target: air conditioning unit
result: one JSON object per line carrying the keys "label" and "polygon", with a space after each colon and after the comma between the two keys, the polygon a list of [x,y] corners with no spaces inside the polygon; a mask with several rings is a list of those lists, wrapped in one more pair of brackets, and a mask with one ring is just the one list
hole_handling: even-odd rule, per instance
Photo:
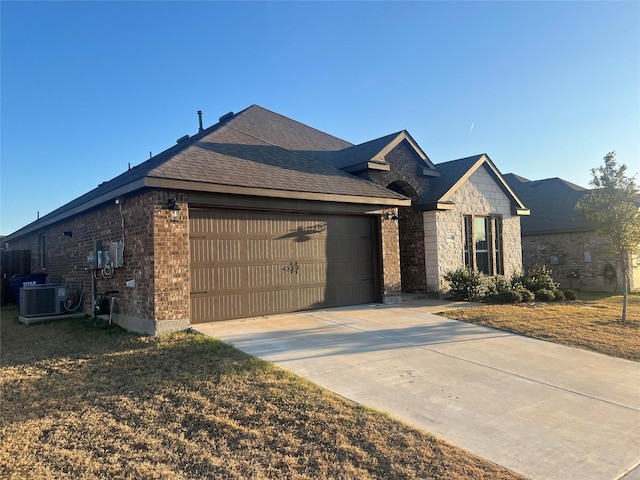
{"label": "air conditioning unit", "polygon": [[21,287],[20,291],[20,316],[39,316],[60,314],[64,312],[63,304],[66,300],[66,290],[64,286],[47,284],[38,284]]}

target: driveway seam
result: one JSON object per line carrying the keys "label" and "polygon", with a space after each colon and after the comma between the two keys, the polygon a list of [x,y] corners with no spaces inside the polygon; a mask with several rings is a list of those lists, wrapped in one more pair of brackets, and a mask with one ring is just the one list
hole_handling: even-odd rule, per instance
{"label": "driveway seam", "polygon": [[[506,337],[516,337],[519,335],[506,332],[502,335],[498,335],[491,337],[484,337],[480,339],[470,339],[453,342],[435,342],[431,344],[423,345],[405,341],[392,336],[385,335],[356,327],[356,326],[315,315],[309,315],[322,321],[376,336],[382,338],[392,340],[405,345],[417,348],[459,360],[471,364],[488,369],[499,372],[534,383],[579,396],[587,398],[635,412],[640,412],[640,409],[609,400],[557,385],[539,380],[513,372],[488,365],[451,354],[429,347],[431,345],[440,345],[449,343],[470,342]],[[542,339],[537,341],[545,342]]]}

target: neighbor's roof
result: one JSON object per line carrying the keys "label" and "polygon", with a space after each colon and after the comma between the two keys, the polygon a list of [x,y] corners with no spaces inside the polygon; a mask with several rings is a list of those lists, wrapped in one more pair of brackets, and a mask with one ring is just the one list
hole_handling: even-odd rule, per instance
{"label": "neighbor's roof", "polygon": [[529,210],[526,204],[506,182],[487,154],[477,155],[447,162],[436,164],[436,168],[440,172],[440,176],[431,180],[429,189],[419,200],[420,205],[427,209],[443,209],[452,208],[451,197],[460,186],[476,171],[480,168],[485,168],[500,188],[511,201],[513,213],[519,215],[529,215]]}
{"label": "neighbor's roof", "polygon": [[132,168],[14,233],[10,237],[40,228],[140,189],[148,187],[260,196],[330,201],[376,205],[409,205],[409,200],[404,196],[335,168],[325,159],[336,152],[353,147],[350,143],[258,106],[253,105],[182,141],[139,165]]}
{"label": "neighbor's roof", "polygon": [[575,209],[575,205],[589,190],[559,178],[553,178],[531,181],[514,174],[505,174],[504,178],[523,200],[531,210],[531,216],[521,219],[521,230],[523,234],[532,233],[554,233],[574,231],[586,231],[594,229]]}

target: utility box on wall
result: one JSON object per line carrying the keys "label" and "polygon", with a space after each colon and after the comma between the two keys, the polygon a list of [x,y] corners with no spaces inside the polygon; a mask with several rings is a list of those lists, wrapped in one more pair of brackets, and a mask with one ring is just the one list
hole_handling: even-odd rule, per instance
{"label": "utility box on wall", "polygon": [[109,248],[109,256],[112,263],[112,268],[120,268],[124,266],[124,244],[123,240],[118,242],[111,242]]}

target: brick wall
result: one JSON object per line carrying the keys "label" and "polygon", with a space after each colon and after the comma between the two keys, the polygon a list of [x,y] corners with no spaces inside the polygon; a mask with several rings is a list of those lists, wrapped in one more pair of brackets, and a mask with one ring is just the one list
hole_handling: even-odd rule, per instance
{"label": "brick wall", "polygon": [[[427,177],[418,175],[418,165],[424,165],[423,161],[405,140],[396,146],[392,151],[388,153],[385,159],[392,167],[389,171],[372,170],[368,171],[364,175],[365,178],[373,182],[386,188],[392,183],[407,184],[418,196],[429,188],[429,178]],[[411,197],[411,194],[406,195]]]}
{"label": "brick wall", "polygon": [[385,209],[381,221],[382,264],[383,284],[383,303],[387,304],[392,303],[399,303],[401,300],[401,282],[400,259],[400,253],[398,237],[398,225],[393,221],[385,218],[387,213],[391,215],[397,215],[397,209],[392,208],[390,209]]}
{"label": "brick wall", "polygon": [[[32,251],[32,273],[48,273],[47,282],[65,285],[70,293],[84,287],[85,293],[84,311],[91,314],[92,273],[95,273],[95,293],[117,289],[114,321],[131,330],[152,334],[163,331],[187,328],[189,316],[189,271],[188,206],[183,196],[172,192],[150,191],[135,196],[121,199],[119,204],[111,203],[10,242],[9,248],[13,250],[28,249]],[[114,269],[111,277],[104,277],[101,270],[91,271],[87,269],[87,255],[95,249],[96,241],[102,242],[102,249],[108,249],[110,243],[124,240],[124,267]],[[172,221],[170,211],[166,209],[168,196],[176,197],[182,208],[178,222]],[[38,246],[44,234],[45,256],[44,263]],[[124,286],[127,280],[135,280],[135,289]],[[63,235],[65,231],[72,232],[72,236]]]}
{"label": "brick wall", "polygon": [[[157,193],[157,200],[154,211],[153,244],[155,255],[154,272],[155,286],[154,291],[155,317],[156,321],[177,321],[189,325],[190,311],[190,275],[188,206],[184,195],[163,191]],[[175,198],[181,208],[176,219],[172,219],[172,212],[165,207],[169,197]]]}
{"label": "brick wall", "polygon": [[[399,239],[399,258],[401,273],[401,290],[408,292],[426,292],[426,285],[424,237],[424,225],[422,219],[422,212],[409,207],[402,207],[398,209]],[[424,163],[407,142],[403,141],[387,154],[385,159],[391,166],[390,171],[367,171],[365,178],[386,188],[392,185],[392,189],[401,193],[415,201],[419,198],[420,194],[429,188],[429,178],[418,174],[418,166]]]}
{"label": "brick wall", "polygon": [[426,280],[425,259],[425,242],[424,231],[423,212],[410,207],[400,207],[398,210],[400,238],[400,254],[401,276],[402,291],[407,292],[426,292],[427,288]]}
{"label": "brick wall", "polygon": [[[529,269],[536,264],[543,265],[552,271],[552,275],[555,281],[560,283],[562,288],[571,288],[579,290],[600,291],[622,291],[623,281],[621,259],[609,252],[607,242],[593,232],[568,232],[551,234],[527,234],[522,237],[523,267]],[[629,266],[635,266],[631,278],[630,290],[639,288],[638,279],[640,272],[640,267],[637,260],[630,260]],[[606,278],[605,270],[606,265],[614,266],[616,273],[616,277],[612,279]]]}

